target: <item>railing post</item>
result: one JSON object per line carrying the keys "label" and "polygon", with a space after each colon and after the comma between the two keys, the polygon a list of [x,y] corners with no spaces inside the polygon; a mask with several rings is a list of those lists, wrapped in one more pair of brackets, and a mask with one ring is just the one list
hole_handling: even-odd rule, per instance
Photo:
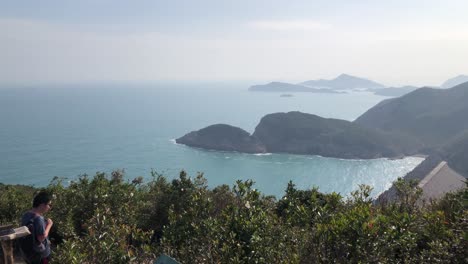
{"label": "railing post", "polygon": [[3,250],[4,260],[4,264],[13,264],[14,262],[13,245],[13,241],[11,240],[3,240],[2,239],[1,244]]}

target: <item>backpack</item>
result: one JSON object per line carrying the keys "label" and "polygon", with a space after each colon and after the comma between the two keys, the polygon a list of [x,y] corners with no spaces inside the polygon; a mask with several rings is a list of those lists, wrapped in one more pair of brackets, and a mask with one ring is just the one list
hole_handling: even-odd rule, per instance
{"label": "backpack", "polygon": [[42,255],[42,254],[46,249],[43,243],[39,242],[36,238],[35,230],[34,226],[34,222],[39,216],[36,215],[30,219],[29,220],[26,226],[31,234],[26,236],[19,239],[19,244],[21,252],[24,258],[30,262],[33,262],[41,259]]}

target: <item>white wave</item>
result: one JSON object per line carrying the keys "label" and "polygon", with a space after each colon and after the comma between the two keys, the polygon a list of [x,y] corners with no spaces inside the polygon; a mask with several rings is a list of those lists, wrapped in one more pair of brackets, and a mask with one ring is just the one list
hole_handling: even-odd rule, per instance
{"label": "white wave", "polygon": [[273,154],[271,153],[257,153],[252,155],[259,156],[268,156]]}

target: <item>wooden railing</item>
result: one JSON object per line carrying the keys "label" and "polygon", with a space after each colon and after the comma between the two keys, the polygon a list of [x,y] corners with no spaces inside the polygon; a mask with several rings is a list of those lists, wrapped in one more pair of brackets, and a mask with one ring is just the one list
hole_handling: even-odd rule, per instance
{"label": "wooden railing", "polygon": [[15,239],[29,235],[31,234],[26,226],[16,228],[15,229],[13,225],[6,225],[4,226],[0,226],[0,240],[1,246],[3,250],[3,263],[6,264],[14,264],[13,242]]}

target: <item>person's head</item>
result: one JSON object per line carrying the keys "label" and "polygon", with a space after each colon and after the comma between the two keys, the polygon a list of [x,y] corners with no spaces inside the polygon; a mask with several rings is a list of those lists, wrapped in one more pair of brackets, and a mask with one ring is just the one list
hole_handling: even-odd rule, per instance
{"label": "person's head", "polygon": [[44,213],[50,210],[52,206],[51,201],[52,200],[50,195],[46,192],[42,191],[35,195],[35,196],[33,200],[33,208],[34,208]]}

